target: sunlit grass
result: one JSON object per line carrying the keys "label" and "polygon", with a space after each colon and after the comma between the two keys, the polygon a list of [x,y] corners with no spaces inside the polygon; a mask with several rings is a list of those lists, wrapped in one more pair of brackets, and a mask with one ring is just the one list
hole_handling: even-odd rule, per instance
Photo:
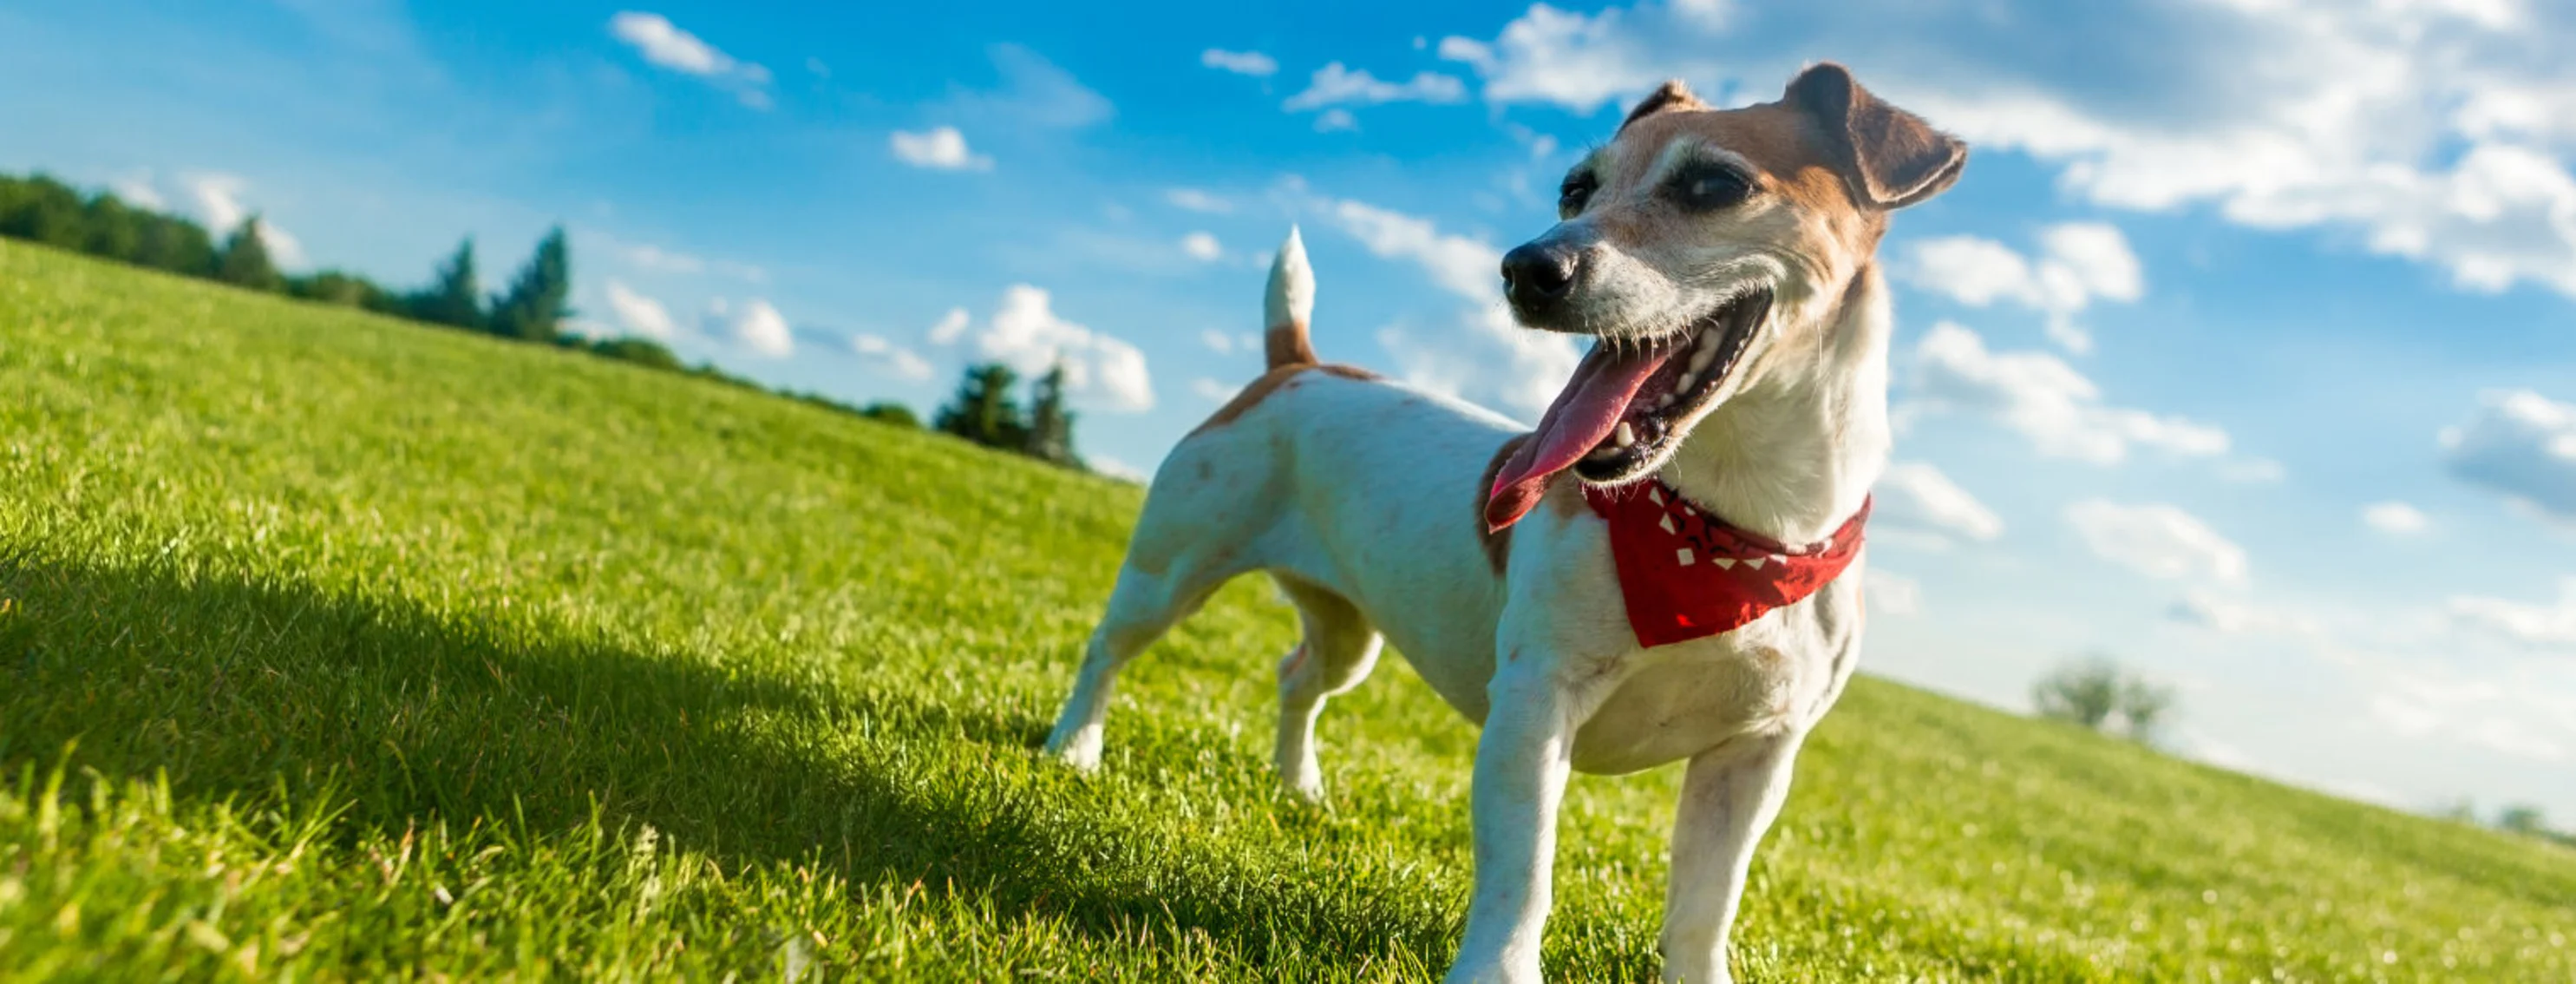
{"label": "sunlit grass", "polygon": [[[1125,678],[1101,775],[1076,778],[1033,756],[1142,497],[1138,490],[736,389],[0,244],[0,977],[718,977],[1417,980],[1436,976],[1455,942],[1467,884],[1466,776],[1474,735],[1394,659],[1323,719],[1329,809],[1283,798],[1266,769],[1274,659],[1292,642],[1293,618],[1255,583],[1234,585]],[[2325,798],[1864,678],[1809,745],[1789,810],[1757,864],[1737,961],[1749,979],[2569,980],[2576,977],[2576,857],[2566,850]],[[1675,774],[1577,780],[1569,804],[1548,965],[1567,980],[1649,977]]]}

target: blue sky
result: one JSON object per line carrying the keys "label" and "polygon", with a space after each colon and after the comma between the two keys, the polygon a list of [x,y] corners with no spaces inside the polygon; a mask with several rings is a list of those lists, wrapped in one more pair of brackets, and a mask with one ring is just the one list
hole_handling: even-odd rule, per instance
{"label": "blue sky", "polygon": [[1829,57],[1976,147],[1963,182],[1899,219],[1881,254],[1899,290],[1895,379],[1901,439],[1873,535],[1874,670],[2015,709],[2033,677],[2074,653],[2103,650],[2181,689],[2181,753],[2399,807],[2529,801],[2576,820],[2576,67],[2565,65],[2576,17],[2512,0],[2206,0],[2088,5],[1982,2],[1795,4],[1727,0],[1569,8],[1444,4],[1159,5],[1106,13],[1061,5],[407,4],[310,0],[215,5],[100,2],[0,4],[0,170],[44,170],[227,225],[260,212],[287,260],[411,284],[469,233],[495,281],[556,221],[570,228],[586,330],[644,334],[769,383],[929,408],[968,360],[1068,358],[1080,373],[1081,449],[1106,466],[1143,470],[1256,369],[1264,251],[1299,222],[1319,270],[1318,349],[1530,418],[1573,361],[1565,340],[1516,332],[1498,314],[1494,258],[1549,225],[1555,179],[1643,90],[1676,75],[1722,103],[1768,99],[1804,61]]}

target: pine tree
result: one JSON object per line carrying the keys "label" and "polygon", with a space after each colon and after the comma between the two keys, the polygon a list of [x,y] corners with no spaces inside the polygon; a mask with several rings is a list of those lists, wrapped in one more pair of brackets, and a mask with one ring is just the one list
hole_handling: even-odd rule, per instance
{"label": "pine tree", "polygon": [[432,285],[411,296],[409,305],[412,316],[420,320],[469,329],[480,329],[484,323],[481,293],[476,269],[473,239],[469,237],[462,241],[455,253],[438,267]]}
{"label": "pine tree", "polygon": [[571,282],[567,239],[558,225],[540,242],[533,256],[514,278],[507,292],[496,302],[490,322],[493,334],[530,341],[553,342],[559,337],[559,325],[572,314],[568,302]]}
{"label": "pine tree", "polygon": [[1060,360],[1035,383],[1024,451],[1031,456],[1059,464],[1079,466],[1079,461],[1073,450],[1073,434],[1074,414],[1065,407],[1066,368]]}
{"label": "pine tree", "polygon": [[284,287],[284,279],[272,262],[262,235],[260,218],[255,215],[247,219],[228,236],[222,246],[216,264],[215,279],[255,290],[276,291]]}
{"label": "pine tree", "polygon": [[1025,446],[1027,426],[1020,409],[1010,394],[1017,376],[1007,365],[998,362],[967,367],[953,401],[937,410],[934,420],[934,428],[984,445],[1016,451]]}

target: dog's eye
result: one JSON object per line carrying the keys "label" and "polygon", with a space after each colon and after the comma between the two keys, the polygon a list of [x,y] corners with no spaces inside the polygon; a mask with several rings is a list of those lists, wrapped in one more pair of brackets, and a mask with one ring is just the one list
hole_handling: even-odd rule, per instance
{"label": "dog's eye", "polygon": [[1691,168],[1680,174],[1672,186],[1674,196],[1684,208],[1694,211],[1708,211],[1738,204],[1749,196],[1752,187],[1746,177],[1734,168],[1710,165]]}
{"label": "dog's eye", "polygon": [[1582,211],[1597,188],[1597,181],[1590,174],[1577,174],[1569,176],[1561,186],[1559,206],[1561,217],[1570,218]]}

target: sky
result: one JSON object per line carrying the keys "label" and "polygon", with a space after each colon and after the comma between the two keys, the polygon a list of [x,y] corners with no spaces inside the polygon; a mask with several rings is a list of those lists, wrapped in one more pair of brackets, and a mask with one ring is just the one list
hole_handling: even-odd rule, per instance
{"label": "sky", "polygon": [[1900,436],[1872,528],[1870,671],[1993,705],[2026,710],[2032,680],[2079,654],[2102,653],[2178,690],[2170,748],[2203,761],[2400,808],[2531,803],[2576,822],[2576,61],[2576,10],[2518,0],[2179,0],[2078,5],[1994,0],[1678,1],[1618,6],[1383,4],[894,5],[273,2],[0,1],[0,171],[42,171],[227,227],[258,213],[289,268],[339,267],[411,285],[468,235],[495,285],[554,223],[571,232],[581,330],[647,336],[771,385],[933,408],[969,361],[1069,365],[1083,453],[1106,471],[1147,474],[1176,440],[1257,372],[1266,251],[1299,224],[1318,275],[1317,350],[1532,420],[1577,359],[1571,340],[1515,329],[1499,304],[1498,255],[1551,225],[1556,181],[1667,76],[1724,105],[1770,100],[1802,64],[1827,58],[1973,146],[1965,177],[1948,194],[1898,215],[1880,253],[1898,295],[1892,402]]}

